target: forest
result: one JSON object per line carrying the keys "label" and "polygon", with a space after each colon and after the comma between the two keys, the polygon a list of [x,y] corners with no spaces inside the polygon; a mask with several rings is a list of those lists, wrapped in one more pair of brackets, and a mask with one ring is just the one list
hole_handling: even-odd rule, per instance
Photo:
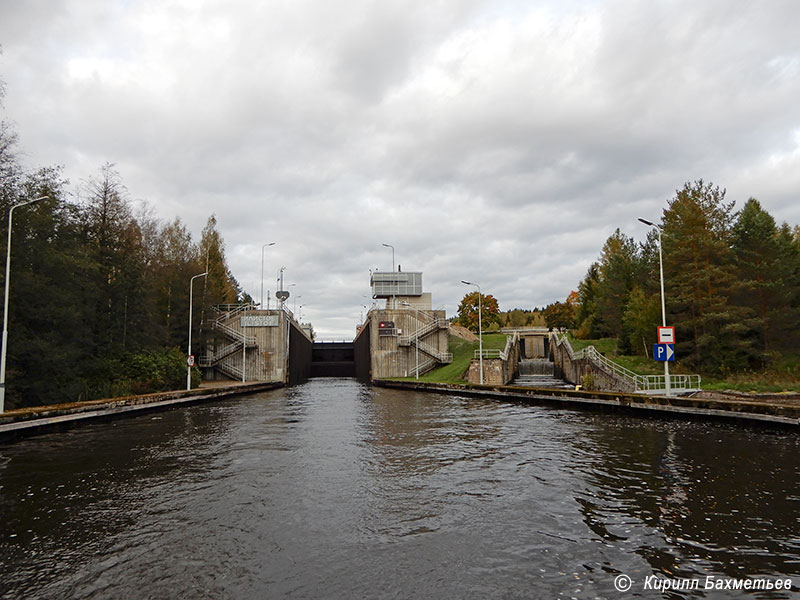
{"label": "forest", "polygon": [[681,367],[716,376],[761,369],[800,351],[800,227],[777,223],[756,198],[748,199],[739,211],[725,197],[727,191],[701,180],[685,184],[669,201],[659,223],[653,223],[645,241],[639,244],[618,229],[604,243],[599,259],[591,265],[577,289],[564,301],[548,306],[544,311],[550,327],[572,327],[576,337],[585,339],[616,338],[618,354],[649,354],[656,340],[656,328],[662,321],[659,262],[659,229],[661,234],[667,324],[676,327],[676,353]]}
{"label": "forest", "polygon": [[[69,193],[60,166],[26,170],[20,162],[17,135],[9,123],[0,123],[0,235],[6,240],[10,207],[38,198],[42,200],[15,209],[13,215],[5,409],[183,388],[186,384],[186,357],[190,278],[205,271],[209,274],[194,282],[193,321],[195,336],[214,305],[248,300],[227,266],[224,244],[211,214],[197,242],[179,217],[170,222],[160,222],[146,204],[134,203],[113,163],[100,166],[96,177],[82,183],[74,196]],[[192,379],[199,380],[197,368]]]}

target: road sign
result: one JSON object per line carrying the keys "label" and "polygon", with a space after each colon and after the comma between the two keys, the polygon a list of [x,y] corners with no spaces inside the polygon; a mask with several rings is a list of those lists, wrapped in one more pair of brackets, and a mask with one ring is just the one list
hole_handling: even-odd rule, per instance
{"label": "road sign", "polygon": [[674,344],[661,343],[663,344],[653,344],[653,356],[656,361],[665,362],[674,362],[675,360]]}
{"label": "road sign", "polygon": [[195,358],[194,355],[189,355],[187,358],[187,365],[190,367],[194,366],[195,362]]}
{"label": "road sign", "polygon": [[675,328],[671,326],[666,326],[664,327],[658,327],[658,344],[675,344]]}

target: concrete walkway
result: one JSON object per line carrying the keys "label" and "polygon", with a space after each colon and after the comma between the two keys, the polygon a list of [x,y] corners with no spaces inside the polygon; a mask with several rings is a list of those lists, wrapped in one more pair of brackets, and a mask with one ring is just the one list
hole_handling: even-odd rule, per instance
{"label": "concrete walkway", "polygon": [[280,383],[268,382],[242,383],[238,382],[204,382],[201,386],[190,391],[180,390],[142,395],[24,408],[7,411],[0,415],[0,440],[27,435],[92,419],[109,418],[151,410],[158,410],[232,396],[274,389],[282,387]]}
{"label": "concrete walkway", "polygon": [[580,408],[597,408],[627,411],[644,415],[683,416],[741,420],[800,428],[800,402],[792,395],[782,399],[782,395],[761,395],[757,398],[741,397],[746,395],[738,394],[734,397],[725,397],[718,393],[710,397],[675,396],[671,397],[635,394],[567,390],[513,386],[503,386],[440,384],[410,381],[380,380],[372,382],[376,385],[393,388],[475,396],[517,401],[533,404],[555,404]]}

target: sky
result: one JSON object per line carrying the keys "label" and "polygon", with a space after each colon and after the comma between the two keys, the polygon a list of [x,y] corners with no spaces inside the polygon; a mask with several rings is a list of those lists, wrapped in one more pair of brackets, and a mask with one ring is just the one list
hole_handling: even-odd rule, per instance
{"label": "sky", "polygon": [[637,217],[656,221],[683,183],[702,179],[723,188],[739,208],[752,196],[780,222],[800,223],[800,5],[795,1],[678,0],[674,1],[358,0],[0,0],[0,78],[6,88],[0,118],[14,124],[27,167],[62,165],[74,194],[107,163],[113,163],[132,199],[146,203],[165,223],[179,216],[197,238],[210,215],[215,213],[231,270],[244,289],[260,301],[263,245],[264,289],[274,294],[278,268],[285,267],[283,284],[295,294],[288,304],[314,325],[319,340],[349,340],[371,299],[370,270],[391,271],[393,258],[405,271],[420,271],[434,305],[454,314],[470,280],[498,299],[502,310],[539,307],[567,298],[616,228],[642,242],[648,233]]}

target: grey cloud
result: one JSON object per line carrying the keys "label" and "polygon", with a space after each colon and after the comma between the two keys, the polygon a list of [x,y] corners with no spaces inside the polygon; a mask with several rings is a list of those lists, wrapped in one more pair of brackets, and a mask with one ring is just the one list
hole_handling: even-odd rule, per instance
{"label": "grey cloud", "polygon": [[32,165],[62,163],[74,183],[94,174],[103,162],[114,161],[131,193],[150,202],[164,220],[179,215],[198,236],[209,214],[216,213],[233,272],[251,295],[260,293],[261,243],[278,242],[267,254],[268,289],[274,290],[275,270],[283,264],[322,336],[350,337],[369,290],[369,268],[391,269],[391,254],[381,243],[393,243],[404,270],[421,270],[435,301],[453,311],[466,291],[460,279],[476,279],[507,308],[539,306],[564,298],[578,283],[615,227],[644,240],[635,217],[659,218],[668,198],[686,181],[702,177],[728,189],[732,201],[757,196],[779,221],[800,222],[800,104],[800,47],[792,18],[794,2],[734,3],[722,1],[646,4],[630,0],[529,5],[515,2],[322,2],[311,0],[277,4],[214,0],[198,8],[190,3],[77,1],[12,3],[0,0],[0,76],[7,84],[4,117],[14,121]]}

